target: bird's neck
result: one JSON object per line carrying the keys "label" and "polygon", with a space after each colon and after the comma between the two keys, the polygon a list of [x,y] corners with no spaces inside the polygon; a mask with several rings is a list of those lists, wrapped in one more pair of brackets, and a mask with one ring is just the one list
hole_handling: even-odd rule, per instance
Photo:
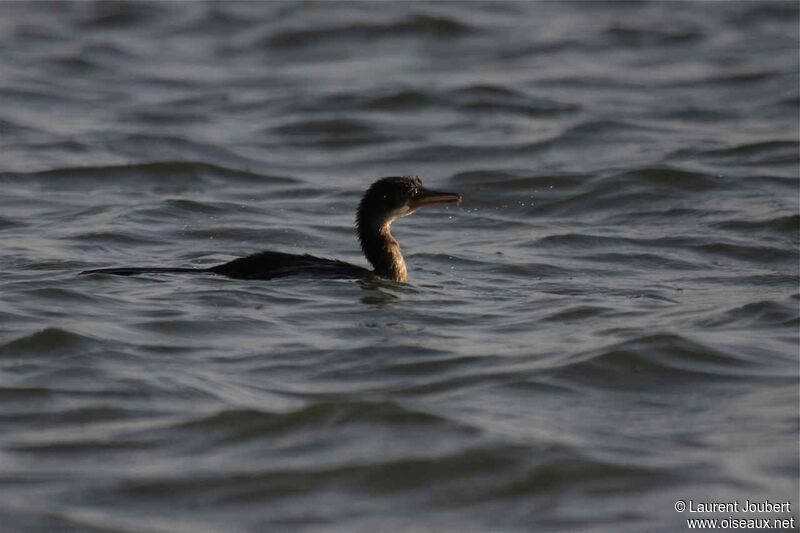
{"label": "bird's neck", "polygon": [[398,243],[391,234],[391,221],[380,224],[359,227],[359,235],[363,252],[368,260],[373,266],[375,274],[383,278],[404,283],[408,280],[407,268]]}

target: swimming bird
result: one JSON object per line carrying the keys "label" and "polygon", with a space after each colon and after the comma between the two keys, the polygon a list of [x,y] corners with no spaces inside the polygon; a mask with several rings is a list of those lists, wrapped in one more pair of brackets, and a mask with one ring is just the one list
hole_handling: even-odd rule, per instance
{"label": "swimming bird", "polygon": [[236,279],[255,280],[266,280],[295,275],[306,275],[323,278],[363,278],[376,277],[403,283],[408,281],[407,267],[398,243],[391,234],[391,225],[398,218],[410,215],[421,208],[435,205],[461,202],[461,196],[455,193],[433,191],[426,189],[418,176],[384,177],[373,183],[362,197],[357,210],[356,228],[362,251],[373,268],[372,270],[341,261],[306,255],[291,254],[274,251],[265,251],[208,268],[177,268],[161,267],[105,268],[84,271],[80,274],[134,275],[144,273],[213,273]]}

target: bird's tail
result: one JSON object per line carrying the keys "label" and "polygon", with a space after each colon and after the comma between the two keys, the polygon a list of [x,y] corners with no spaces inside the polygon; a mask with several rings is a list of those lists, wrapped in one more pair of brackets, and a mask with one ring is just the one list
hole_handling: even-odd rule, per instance
{"label": "bird's tail", "polygon": [[209,269],[187,268],[163,268],[153,267],[131,268],[121,267],[119,268],[107,268],[87,270],[80,273],[81,275],[96,274],[102,274],[127,276],[145,273],[208,273]]}

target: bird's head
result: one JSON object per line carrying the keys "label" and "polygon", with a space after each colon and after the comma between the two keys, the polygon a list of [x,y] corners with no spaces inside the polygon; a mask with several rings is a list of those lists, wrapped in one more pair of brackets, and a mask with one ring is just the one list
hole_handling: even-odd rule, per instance
{"label": "bird's head", "polygon": [[457,203],[461,201],[461,196],[455,193],[433,191],[425,188],[419,176],[405,176],[403,177],[388,177],[380,179],[373,183],[363,196],[358,209],[357,223],[360,229],[367,225],[377,228],[381,228],[393,222],[397,218],[410,215],[420,208],[447,203]]}

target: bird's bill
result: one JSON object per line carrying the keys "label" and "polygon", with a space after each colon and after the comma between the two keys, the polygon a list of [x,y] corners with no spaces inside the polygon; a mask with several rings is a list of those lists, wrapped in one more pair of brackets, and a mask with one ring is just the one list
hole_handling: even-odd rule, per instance
{"label": "bird's bill", "polygon": [[459,203],[461,200],[461,196],[456,193],[431,191],[426,189],[420,189],[413,200],[411,201],[410,206],[413,209],[434,205],[450,203]]}

